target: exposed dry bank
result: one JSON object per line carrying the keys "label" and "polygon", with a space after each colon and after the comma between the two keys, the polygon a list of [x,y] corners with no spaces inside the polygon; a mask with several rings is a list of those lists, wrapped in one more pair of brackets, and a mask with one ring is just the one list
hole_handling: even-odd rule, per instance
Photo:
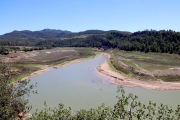
{"label": "exposed dry bank", "polygon": [[[32,77],[36,76],[49,71],[48,68],[55,68],[56,69],[64,67],[70,65],[81,62],[94,58],[94,55],[93,57],[91,56],[87,58],[82,59],[84,58],[80,59],[78,59],[67,62],[65,62],[61,64],[52,66],[48,65],[39,65],[38,68],[39,66],[42,70],[37,71],[32,73],[28,76],[21,79],[22,80],[28,79]],[[16,81],[12,83],[17,83],[17,81]]]}
{"label": "exposed dry bank", "polygon": [[27,79],[33,76],[41,74],[48,71],[48,68],[58,68],[69,65],[86,60],[92,58],[96,55],[102,53],[100,52],[96,52],[91,48],[55,48],[53,49],[43,50],[27,52],[19,51],[15,53],[13,52],[8,55],[0,55],[1,63],[8,63],[11,67],[11,72],[12,80],[10,81],[14,82],[14,81]]}
{"label": "exposed dry bank", "polygon": [[[132,78],[127,77],[121,73],[116,71],[113,71],[106,60],[106,61],[101,64],[97,67],[96,68],[97,71],[107,76],[110,76],[112,79],[112,83],[115,84],[121,85],[129,87],[140,87],[148,89],[163,90],[176,90],[180,89],[180,83],[165,82],[161,81],[152,81],[148,80],[147,82],[147,80],[145,81],[136,79],[131,77]],[[110,54],[106,53],[104,53],[105,56],[106,54],[109,60],[110,58]]]}

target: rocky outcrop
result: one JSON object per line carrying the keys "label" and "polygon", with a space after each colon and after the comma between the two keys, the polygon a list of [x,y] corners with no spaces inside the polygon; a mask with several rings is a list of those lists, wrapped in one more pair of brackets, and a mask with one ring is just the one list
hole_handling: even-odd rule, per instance
{"label": "rocky outcrop", "polygon": [[15,120],[17,120],[24,119],[22,120],[28,119],[32,119],[32,115],[28,113],[23,113],[25,112],[21,111],[16,115],[15,116]]}

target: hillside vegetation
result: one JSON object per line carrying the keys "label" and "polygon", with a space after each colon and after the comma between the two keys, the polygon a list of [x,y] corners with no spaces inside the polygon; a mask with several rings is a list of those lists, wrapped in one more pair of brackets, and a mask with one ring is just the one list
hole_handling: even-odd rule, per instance
{"label": "hillside vegetation", "polygon": [[74,33],[67,31],[46,30],[44,31],[16,31],[9,33],[0,36],[0,44],[3,45],[22,46],[46,46],[50,45],[53,47],[104,47],[104,46],[113,48],[117,48],[121,50],[132,51],[140,51],[148,53],[148,52],[169,53],[175,53],[180,54],[180,32],[176,32],[171,30],[163,30],[159,31],[151,30],[140,31],[132,33],[128,32],[118,31],[111,30],[113,31],[92,30],[88,30],[83,32]]}
{"label": "hillside vegetation", "polygon": [[66,41],[62,41],[61,39],[52,39],[44,41],[39,42],[35,45],[40,46],[44,46],[51,45],[54,47],[101,47],[105,46],[114,48],[118,48],[119,50],[134,51],[140,51],[148,53],[149,52],[169,53],[180,53],[180,34],[179,32],[171,31],[172,30],[167,31],[163,30],[164,31],[156,31],[150,30],[152,31],[145,31],[137,32],[133,33],[116,31],[112,31],[106,34],[92,35],[85,38],[74,38],[66,39]]}
{"label": "hillside vegetation", "polygon": [[68,31],[57,30],[49,29],[45,29],[41,31],[31,31],[27,30],[21,31],[14,31],[10,33],[6,33],[6,34],[0,36],[0,44],[3,45],[21,46],[36,46],[37,43],[43,41],[51,39],[62,38],[72,38],[78,36],[84,35],[99,34],[104,34],[110,31],[94,30],[89,30],[81,32],[75,33]]}
{"label": "hillside vegetation", "polygon": [[180,66],[180,59],[178,54],[159,53],[155,53],[151,52],[147,54],[147,53],[136,51],[126,51],[115,49],[108,49],[109,53],[111,54],[110,65],[113,65],[114,68],[123,74],[128,77],[135,78],[141,80],[161,80],[167,82],[179,82],[180,80],[180,70],[179,72]]}

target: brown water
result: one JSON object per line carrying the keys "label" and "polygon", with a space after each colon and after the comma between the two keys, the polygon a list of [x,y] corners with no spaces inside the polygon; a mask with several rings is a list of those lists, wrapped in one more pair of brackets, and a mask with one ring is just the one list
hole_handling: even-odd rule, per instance
{"label": "brown water", "polygon": [[[74,110],[87,109],[92,108],[96,108],[103,103],[107,106],[113,106],[117,101],[116,97],[118,94],[116,93],[117,85],[111,84],[110,78],[105,76],[98,73],[95,69],[98,65],[107,59],[107,56],[101,55],[93,59],[67,66],[62,68],[56,69],[50,69],[50,71],[40,75],[31,78],[30,84],[33,84],[37,82],[37,86],[38,95],[30,94],[29,100],[29,104],[32,105],[33,109],[31,111],[32,114],[37,109],[39,110],[44,109],[44,101],[46,101],[48,106],[52,108],[57,107],[59,103],[63,103],[67,109],[69,106]],[[145,88],[133,87],[135,88],[124,87],[126,93],[132,93],[139,96],[139,100],[143,102],[141,103],[148,104],[150,99],[153,102],[166,104],[175,108],[180,104],[180,90],[162,91],[143,89]]]}

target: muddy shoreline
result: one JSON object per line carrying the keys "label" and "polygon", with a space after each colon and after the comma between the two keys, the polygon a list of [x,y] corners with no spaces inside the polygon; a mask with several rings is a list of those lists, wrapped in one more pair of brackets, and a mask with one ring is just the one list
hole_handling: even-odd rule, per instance
{"label": "muddy shoreline", "polygon": [[[96,67],[96,71],[99,72],[99,73],[112,78],[111,81],[112,79],[112,84],[123,85],[121,86],[132,87],[141,87],[146,89],[163,90],[180,90],[180,83],[165,82],[161,81],[144,81],[131,78],[127,78],[121,74],[111,70],[111,68],[110,68],[108,63],[107,60],[106,61],[102,63],[98,66]],[[108,58],[109,59],[110,59],[110,55],[108,53],[104,53]]]}
{"label": "muddy shoreline", "polygon": [[[118,73],[114,71],[112,71],[108,64],[107,59],[106,61],[102,63],[98,66],[96,67],[96,71],[102,74],[111,78],[112,82],[112,84],[123,85],[121,86],[132,87],[141,87],[146,89],[163,90],[180,90],[180,83],[165,82],[161,81],[144,81],[131,78],[127,78],[120,73]],[[110,60],[110,54],[106,53],[102,53],[97,55],[96,56],[83,59],[84,58],[75,60],[59,65],[56,66],[42,65],[37,66],[44,70],[41,70],[37,71],[28,76],[21,79],[21,80],[30,79],[30,78],[41,74],[49,71],[48,68],[52,68],[56,69],[60,68],[77,63],[85,61],[91,59],[100,55],[106,55]],[[18,82],[16,81],[12,83],[15,84]]]}
{"label": "muddy shoreline", "polygon": [[[30,79],[32,77],[45,73],[49,71],[48,68],[51,68],[56,69],[64,67],[70,65],[81,62],[91,59],[92,59],[100,55],[103,55],[101,54],[103,53],[99,54],[95,56],[91,56],[88,58],[84,58],[78,59],[68,62],[66,62],[62,64],[53,66],[47,65],[40,65],[36,67],[38,67],[42,69],[43,70],[39,70],[30,74],[29,76],[25,77],[20,80],[21,81],[28,79]],[[11,83],[14,84],[18,83],[18,81],[14,81],[14,82]]]}

